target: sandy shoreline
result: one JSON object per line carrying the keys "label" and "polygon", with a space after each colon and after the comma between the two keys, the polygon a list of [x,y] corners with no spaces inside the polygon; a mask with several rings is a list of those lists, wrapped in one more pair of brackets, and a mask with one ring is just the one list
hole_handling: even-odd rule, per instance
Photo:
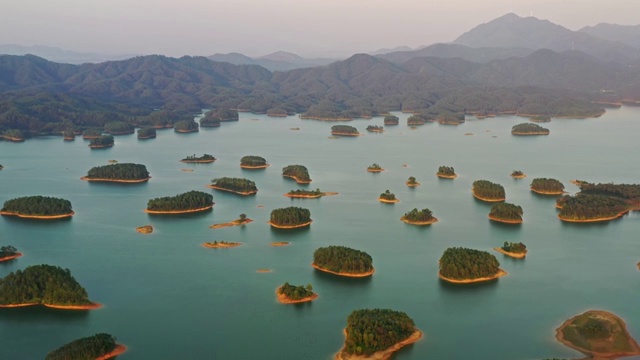
{"label": "sandy shoreline", "polygon": [[369,172],[376,173],[383,172],[385,169],[382,168],[378,169],[367,168],[368,173]]}
{"label": "sandy shoreline", "polygon": [[416,182],[412,184],[407,181],[407,182],[404,183],[409,187],[416,187],[421,185],[421,183],[417,182]]}
{"label": "sandy shoreline", "polygon": [[93,149],[106,148],[112,147],[115,145],[113,144],[108,144],[104,145],[88,145],[89,147]]}
{"label": "sandy shoreline", "polygon": [[292,243],[285,241],[277,241],[275,242],[271,242],[270,246],[275,247],[281,247],[290,245]]}
{"label": "sandy shoreline", "polygon": [[495,216],[488,215],[488,218],[493,221],[509,224],[519,224],[523,223],[523,221],[522,219],[518,220],[514,220],[502,219],[494,217]]}
{"label": "sandy shoreline", "polygon": [[31,303],[21,303],[19,304],[0,305],[0,308],[14,308],[34,306],[44,306],[50,308],[68,310],[92,310],[101,308],[104,305],[97,303],[93,303],[89,305],[57,305],[53,304]]}
{"label": "sandy shoreline", "polygon": [[603,217],[591,219],[572,219],[564,218],[559,215],[558,216],[559,219],[566,222],[577,223],[582,223],[601,222],[614,220],[621,217],[630,211],[631,210],[626,210],[616,215],[609,217]]}
{"label": "sandy shoreline", "polygon": [[9,261],[15,259],[16,259],[23,256],[23,254],[19,252],[18,252],[13,255],[0,258],[0,262],[4,262]]}
{"label": "sandy shoreline", "polygon": [[203,243],[202,246],[206,248],[230,248],[239,246],[243,243],[237,242],[227,242],[225,243],[220,242],[216,243]]}
{"label": "sandy shoreline", "polygon": [[269,167],[271,165],[269,164],[253,166],[249,165],[245,165],[241,164],[240,167],[244,169],[264,169]]}
{"label": "sandy shoreline", "polygon": [[282,229],[292,229],[306,227],[311,225],[313,221],[313,220],[310,221],[302,224],[296,225],[279,225],[275,224],[270,221],[266,222],[269,224],[273,227],[275,228]]}
{"label": "sandy shoreline", "polygon": [[514,135],[521,136],[538,135],[548,135],[551,133],[548,131],[546,132],[525,132],[527,133],[521,132],[511,132],[513,136]]}
{"label": "sandy shoreline", "polygon": [[166,214],[182,214],[200,212],[208,210],[213,208],[214,204],[208,206],[200,208],[184,210],[168,211],[157,211],[145,209],[144,211],[149,214],[157,214],[161,215]]}
{"label": "sandy shoreline", "polygon": [[373,268],[369,271],[364,273],[346,273],[336,272],[326,269],[320,267],[314,263],[310,264],[316,269],[324,272],[329,273],[340,276],[357,278],[368,277],[374,274],[375,272],[375,268]]}
{"label": "sandy shoreline", "polygon": [[295,180],[298,184],[308,184],[312,182],[312,180],[301,180],[296,177],[292,175],[286,175],[284,174],[281,176],[291,178]]}
{"label": "sandy shoreline", "polygon": [[[423,338],[423,333],[415,327],[415,331],[407,338],[402,341],[395,344],[386,349],[378,351],[368,356],[362,355],[349,354],[345,352],[345,346],[334,356],[334,360],[387,360],[391,358],[395,352],[399,350],[403,347],[418,341]],[[348,336],[345,328],[343,332],[346,338]]]}
{"label": "sandy shoreline", "polygon": [[145,226],[136,227],[136,231],[139,233],[145,234],[149,234],[153,232],[153,226],[149,225],[145,225]]}
{"label": "sandy shoreline", "polygon": [[199,160],[191,160],[183,159],[179,161],[185,163],[212,163],[216,161],[217,159]]}
{"label": "sandy shoreline", "polygon": [[482,201],[489,202],[502,202],[506,200],[506,198],[487,198],[477,195],[473,189],[472,188],[472,193],[474,197]]}
{"label": "sandy shoreline", "polygon": [[565,193],[565,191],[549,191],[537,190],[533,188],[530,188],[530,190],[538,194],[545,195],[561,195]]}
{"label": "sandy shoreline", "polygon": [[438,219],[434,217],[432,220],[428,221],[421,222],[419,221],[411,221],[404,218],[404,216],[400,218],[400,220],[408,224],[414,225],[423,226],[434,224],[438,222]]}
{"label": "sandy shoreline", "polygon": [[383,203],[387,203],[391,204],[400,202],[400,200],[399,199],[389,200],[381,198],[378,198],[378,201]]}
{"label": "sandy shoreline", "polygon": [[309,302],[316,300],[319,296],[317,293],[313,293],[313,295],[298,300],[294,300],[290,299],[285,295],[280,293],[280,290],[282,286],[281,286],[276,289],[277,300],[281,303],[284,304],[293,304]]}
{"label": "sandy shoreline", "polygon": [[527,175],[525,174],[521,174],[523,175],[512,175],[510,176],[516,179],[522,179],[527,177]]}
{"label": "sandy shoreline", "polygon": [[110,352],[99,357],[94,360],[107,360],[122,354],[126,352],[128,348],[124,345],[120,344],[116,344],[116,348]]}
{"label": "sandy shoreline", "polygon": [[9,216],[16,216],[20,218],[37,219],[48,220],[61,219],[70,217],[76,214],[72,211],[71,213],[58,215],[43,216],[37,215],[26,215],[14,212],[0,211],[0,215]]}
{"label": "sandy shoreline", "polygon": [[257,193],[258,192],[257,188],[256,190],[242,192],[234,190],[228,189],[221,187],[213,185],[207,185],[208,188],[211,188],[217,190],[229,192],[244,196],[253,195]]}
{"label": "sandy shoreline", "polygon": [[505,251],[504,249],[497,247],[494,248],[494,250],[512,258],[521,259],[526,257],[528,251],[524,253],[516,253]]}
{"label": "sandy shoreline", "polygon": [[441,174],[437,173],[436,176],[438,176],[440,178],[449,179],[453,179],[457,178],[458,175],[457,174],[451,175]]}
{"label": "sandy shoreline", "polygon": [[238,219],[234,220],[230,222],[224,223],[216,224],[209,226],[209,228],[214,229],[224,228],[227,227],[238,226],[249,223],[253,222],[254,220],[247,218],[243,221],[241,221]]}
{"label": "sandy shoreline", "polygon": [[502,269],[499,269],[497,274],[494,275],[489,277],[485,277],[473,279],[468,279],[460,280],[448,278],[440,274],[440,272],[438,273],[438,277],[443,280],[449,282],[459,284],[464,284],[482,282],[489,281],[500,278],[500,277],[508,275],[508,273]]}
{"label": "sandy shoreline", "polygon": [[127,183],[139,183],[146,182],[152,178],[148,177],[143,179],[125,180],[127,179],[118,179],[96,178],[90,178],[86,176],[84,176],[79,179],[86,181],[101,182],[106,182]]}

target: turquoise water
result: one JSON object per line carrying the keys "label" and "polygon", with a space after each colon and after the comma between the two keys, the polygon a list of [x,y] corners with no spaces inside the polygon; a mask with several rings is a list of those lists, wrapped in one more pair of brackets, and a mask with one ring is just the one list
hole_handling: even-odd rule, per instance
{"label": "turquoise water", "polygon": [[[595,182],[640,183],[640,169],[637,165],[640,108],[611,109],[601,119],[557,120],[542,125],[552,131],[548,137],[511,137],[510,127],[525,120],[512,116],[480,120],[471,119],[459,127],[428,124],[411,131],[401,113],[401,124],[381,134],[365,132],[367,124],[382,125],[382,118],[348,122],[365,135],[357,138],[329,138],[331,123],[243,114],[240,121],[192,134],[177,134],[170,130],[159,130],[157,139],[140,141],[133,135],[118,136],[112,149],[90,150],[86,141],[63,142],[61,138],[40,138],[21,143],[0,142],[0,201],[36,193],[70,199],[77,214],[69,221],[41,222],[4,217],[0,218],[0,245],[13,244],[26,256],[0,266],[0,277],[30,265],[45,263],[69,268],[94,301],[104,304],[102,310],[75,312],[38,308],[0,309],[0,359],[41,359],[50,351],[71,340],[99,332],[110,332],[130,349],[121,359],[329,359],[341,348],[346,317],[353,309],[381,307],[405,311],[426,334],[423,340],[399,352],[394,359],[538,359],[546,357],[580,357],[578,353],[556,342],[555,329],[566,319],[589,309],[609,310],[626,320],[631,334],[640,338],[639,292],[640,218],[636,212],[606,224],[564,224],[557,219],[553,198],[530,193],[529,182],[537,176],[561,179],[570,193],[579,190],[568,180],[579,179]],[[454,287],[437,279],[438,259],[446,248],[456,245],[493,252],[509,275],[491,283]],[[310,265],[315,248],[341,244],[370,253],[378,272],[370,279],[345,279],[314,271]],[[212,212],[171,217],[148,216],[143,211],[149,198],[172,195],[191,190],[212,191],[216,204]],[[486,179],[504,185],[508,201],[523,207],[525,223],[518,227],[488,222],[490,205],[474,199],[470,191],[473,180]],[[108,159],[146,164],[153,178],[146,184],[131,185],[87,183],[78,179],[94,166],[107,164]],[[341,192],[336,196],[314,199],[290,199],[281,195],[300,186],[281,176],[281,168],[292,163],[308,166],[313,183],[305,188]],[[307,229],[277,232],[266,224],[271,209],[293,205],[309,208],[315,222]],[[286,281],[295,284],[311,283],[320,297],[311,304],[285,305],[277,303],[274,289]],[[260,191],[253,198],[205,189],[212,177],[246,177],[255,181]],[[412,208],[429,208],[440,221],[431,227],[414,227],[398,219]],[[512,259],[490,250],[506,241],[523,241],[531,251],[525,260]],[[261,171],[241,170],[238,161],[244,155],[263,155],[273,166]],[[242,212],[256,221],[245,226],[211,230],[208,225],[234,220]],[[177,160],[193,154],[211,153],[219,159],[214,164],[183,164]],[[204,249],[200,243],[213,240],[238,241],[244,245],[230,249]],[[454,166],[459,176],[456,180],[440,180],[434,175],[440,165]],[[394,205],[378,203],[377,196],[388,188],[402,201]],[[367,173],[366,167],[375,162],[387,170],[379,174]],[[509,175],[513,169],[523,170],[529,178],[514,181]],[[138,234],[134,227],[153,224],[154,234]],[[423,185],[411,190],[403,183],[412,175]],[[288,247],[270,247],[271,241],[291,241]],[[258,268],[274,269],[272,273],[255,273]]]}

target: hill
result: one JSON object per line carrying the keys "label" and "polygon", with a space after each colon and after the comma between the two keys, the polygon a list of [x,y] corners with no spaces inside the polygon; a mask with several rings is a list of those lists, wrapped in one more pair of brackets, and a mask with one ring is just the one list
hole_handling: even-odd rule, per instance
{"label": "hill", "polygon": [[285,71],[302,68],[307,68],[326,65],[336,61],[336,59],[317,58],[315,59],[307,59],[293,53],[281,51],[277,51],[277,52],[259,57],[253,58],[239,53],[217,54],[206,57],[211,60],[221,62],[226,62],[237,65],[257,65],[265,68],[272,72],[277,71]]}
{"label": "hill", "polygon": [[620,42],[640,50],[640,25],[636,25],[632,26],[628,25],[619,25],[613,24],[601,23],[594,26],[588,26],[581,29],[578,31],[606,40]]}
{"label": "hill", "polygon": [[415,50],[405,51],[397,51],[376,55],[380,58],[395,63],[402,64],[414,58],[429,57],[436,57],[445,59],[458,58],[471,62],[480,63],[486,63],[494,60],[505,59],[512,57],[523,57],[529,55],[534,50],[526,48],[513,48],[483,47],[477,48],[456,44],[434,44],[429,46]]}

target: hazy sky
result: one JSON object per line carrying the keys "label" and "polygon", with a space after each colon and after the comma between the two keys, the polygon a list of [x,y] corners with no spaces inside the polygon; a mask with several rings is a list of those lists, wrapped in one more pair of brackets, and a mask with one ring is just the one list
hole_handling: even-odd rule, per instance
{"label": "hazy sky", "polygon": [[440,42],[448,42],[475,26],[510,12],[523,16],[533,15],[575,30],[602,22],[632,25],[640,23],[639,0],[483,0],[297,0],[175,0],[4,0],[0,16],[0,44],[45,45],[86,52],[141,54],[159,53],[172,56],[193,55],[210,55],[216,53],[239,52],[252,56],[262,55],[279,50],[291,51],[306,56],[344,56],[359,52],[366,52],[403,45],[414,47]]}

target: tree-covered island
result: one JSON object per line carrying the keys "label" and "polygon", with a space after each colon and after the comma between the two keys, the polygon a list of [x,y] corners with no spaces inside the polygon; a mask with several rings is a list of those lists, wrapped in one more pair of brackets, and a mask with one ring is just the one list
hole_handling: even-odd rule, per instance
{"label": "tree-covered island", "polygon": [[374,163],[373,164],[367,167],[367,171],[376,173],[384,171],[384,169],[379,165],[380,164]]}
{"label": "tree-covered island", "polygon": [[384,191],[386,192],[381,193],[378,199],[380,202],[387,203],[395,203],[400,202],[400,200],[396,198],[395,194],[390,192],[389,190]]}
{"label": "tree-covered island", "polygon": [[335,125],[331,127],[331,133],[332,135],[343,136],[358,136],[360,135],[358,131],[355,127],[347,125]]}
{"label": "tree-covered island", "polygon": [[56,266],[46,265],[35,265],[11,273],[0,280],[0,306],[8,308],[41,305],[54,308],[74,310],[88,310],[98,308],[102,305],[89,301],[87,292],[76,280],[68,269],[64,269]]}
{"label": "tree-covered island", "polygon": [[145,139],[151,139],[156,138],[157,134],[157,132],[156,128],[150,127],[146,127],[138,130],[137,131],[137,138],[142,140]]}
{"label": "tree-covered island", "polygon": [[450,179],[455,179],[457,176],[453,167],[445,166],[440,166],[436,175],[441,178]]}
{"label": "tree-covered island", "polygon": [[21,257],[23,254],[19,252],[18,251],[14,246],[9,245],[0,247],[0,262],[3,262],[12,260]]}
{"label": "tree-covered island", "polygon": [[427,121],[428,120],[424,117],[420,115],[414,114],[415,115],[411,115],[407,120],[407,125],[410,126],[415,126],[424,125]]}
{"label": "tree-covered island", "polygon": [[563,195],[565,186],[559,181],[555,179],[549,178],[536,178],[532,180],[530,188],[533,192],[544,195]]}
{"label": "tree-covered island", "polygon": [[180,160],[180,162],[187,163],[212,163],[216,161],[217,159],[213,156],[209,154],[204,154],[201,156],[197,156],[194,154],[189,156],[188,156]]}
{"label": "tree-covered island", "polygon": [[66,344],[46,355],[45,360],[96,360],[94,359],[105,360],[110,359],[122,354],[127,350],[126,346],[116,343],[117,339],[112,335],[104,333],[99,333],[92,336],[81,338]]}
{"label": "tree-covered island", "polygon": [[149,200],[145,212],[152,214],[181,214],[199,212],[209,210],[214,206],[213,195],[199,191],[191,191],[174,196],[162,197]]}
{"label": "tree-covered island", "polygon": [[88,146],[92,149],[96,149],[113,147],[114,143],[114,137],[111,135],[101,135],[90,139],[90,142]]}
{"label": "tree-covered island", "polygon": [[307,184],[312,182],[306,167],[302,165],[288,165],[282,169],[282,176],[294,179],[297,183],[302,184]]}
{"label": "tree-covered island", "polygon": [[367,277],[372,275],[375,271],[372,262],[372,257],[365,252],[358,250],[342,246],[330,246],[319,248],[314,252],[312,265],[315,269],[336,275],[348,277]]}
{"label": "tree-covered island", "polygon": [[549,129],[544,128],[534,123],[522,123],[512,127],[512,132],[511,130],[512,135],[526,136],[529,135],[549,135],[550,132]]}
{"label": "tree-covered island", "polygon": [[252,195],[257,193],[258,191],[254,181],[243,178],[235,178],[223,177],[221,178],[213,179],[208,187],[217,190],[230,192],[241,195]]}
{"label": "tree-covered island", "polygon": [[519,224],[523,222],[522,216],[523,214],[523,209],[519,206],[509,203],[500,203],[494,204],[491,208],[488,218],[493,221],[510,224]]}
{"label": "tree-covered island", "polygon": [[306,227],[312,223],[312,219],[310,217],[310,211],[305,208],[290,206],[292,207],[280,208],[272,210],[269,223],[272,227],[282,229],[292,229]]}
{"label": "tree-covered island", "polygon": [[439,220],[434,217],[431,210],[426,208],[421,210],[414,208],[414,209],[404,214],[400,219],[402,221],[408,224],[417,225],[430,225],[435,223]]}
{"label": "tree-covered island", "polygon": [[304,286],[291,285],[287,282],[276,289],[277,299],[280,303],[287,304],[294,304],[299,303],[310,302],[318,298],[318,294],[315,293],[311,284]]}
{"label": "tree-covered island", "polygon": [[417,182],[415,177],[412,176],[411,175],[405,183],[407,186],[412,187],[416,187],[422,185],[418,182]]}
{"label": "tree-covered island", "polygon": [[318,188],[314,190],[310,190],[300,189],[293,190],[283,195],[291,198],[306,198],[313,199],[322,197],[327,196],[338,195],[338,192],[323,192]]}
{"label": "tree-covered island", "polygon": [[347,325],[344,331],[346,337],[344,345],[340,351],[335,355],[335,360],[383,360],[390,359],[395,352],[408,345],[419,341],[423,335],[421,331],[417,329],[414,322],[406,313],[387,309],[363,309],[354,311],[347,317]]}
{"label": "tree-covered island", "polygon": [[104,132],[111,135],[119,135],[132,134],[135,130],[134,126],[126,122],[118,121],[113,122],[109,122],[105,124],[104,128]]}
{"label": "tree-covered island", "polygon": [[512,170],[511,177],[512,177],[516,179],[521,179],[526,178],[527,175],[522,171],[518,170],[514,170],[513,172]]}
{"label": "tree-covered island", "polygon": [[521,259],[526,257],[528,251],[526,246],[521,242],[517,243],[513,242],[507,242],[505,241],[503,246],[494,248],[497,251],[503,254],[514,258]]}
{"label": "tree-covered island", "polygon": [[204,247],[209,248],[230,248],[240,246],[241,244],[240,242],[236,242],[218,241],[214,241],[212,242],[206,242],[202,244]]}
{"label": "tree-covered island", "polygon": [[498,184],[485,180],[477,180],[473,182],[472,190],[473,196],[478,199],[483,201],[490,202],[501,202],[506,200],[506,197],[504,187]]}
{"label": "tree-covered island", "polygon": [[191,119],[192,120],[183,120],[179,121],[174,124],[174,131],[178,133],[187,133],[198,132],[199,128],[198,123]]}
{"label": "tree-covered island", "polygon": [[384,132],[384,128],[383,126],[373,125],[368,125],[366,129],[369,132],[376,132],[380,133]]}
{"label": "tree-covered island", "polygon": [[399,123],[399,117],[392,115],[388,115],[384,117],[383,125],[384,124],[385,126],[394,125],[398,125]]}
{"label": "tree-covered island", "polygon": [[0,215],[15,216],[22,218],[39,219],[59,219],[71,217],[75,214],[72,208],[71,202],[69,200],[51,197],[39,196],[26,196],[5,201],[4,205],[0,211]]}
{"label": "tree-covered island", "polygon": [[443,280],[453,283],[461,283],[459,284],[489,281],[507,275],[507,272],[499,268],[500,265],[496,257],[485,251],[481,251],[477,250],[459,247],[455,247],[446,249],[439,261],[439,277]]}
{"label": "tree-covered island", "polygon": [[147,182],[151,177],[145,165],[130,163],[115,163],[115,164],[93,167],[88,171],[87,175],[81,178],[83,180],[95,182],[107,182],[130,183],[138,183]]}
{"label": "tree-covered island", "polygon": [[240,161],[240,167],[244,169],[262,169],[266,168],[270,166],[267,162],[266,159],[260,156],[250,155],[246,156],[243,156]]}
{"label": "tree-covered island", "polygon": [[557,199],[556,203],[556,207],[560,209],[558,216],[559,219],[566,222],[598,222],[614,220],[629,212],[632,208],[628,202],[620,198],[616,197],[601,195],[594,195],[580,193],[574,196],[565,195]]}

